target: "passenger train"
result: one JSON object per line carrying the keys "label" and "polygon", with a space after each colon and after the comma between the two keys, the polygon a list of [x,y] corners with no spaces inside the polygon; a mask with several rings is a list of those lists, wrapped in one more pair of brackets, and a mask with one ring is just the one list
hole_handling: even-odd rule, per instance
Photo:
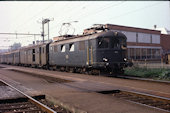
{"label": "passenger train", "polygon": [[59,36],[57,41],[50,42],[26,47],[13,51],[1,54],[0,57],[0,63],[7,64],[23,66],[36,67],[41,67],[39,68],[58,70],[62,71],[75,72],[83,73],[98,74],[105,72],[111,74],[119,72],[123,72],[123,68],[127,67],[130,63],[127,60],[127,47],[126,49],[127,44],[126,40],[127,40],[126,36],[123,33],[110,30],[106,28],[102,27],[98,28],[94,27],[86,30],[83,35],[69,35]]}

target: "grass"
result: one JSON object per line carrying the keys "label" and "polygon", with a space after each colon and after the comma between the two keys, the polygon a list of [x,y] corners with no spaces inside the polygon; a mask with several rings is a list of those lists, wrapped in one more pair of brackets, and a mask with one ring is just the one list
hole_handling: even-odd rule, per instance
{"label": "grass", "polygon": [[127,68],[125,69],[125,73],[126,75],[130,75],[138,77],[146,78],[150,78],[162,80],[170,80],[170,69],[158,68],[160,69],[150,69],[146,68],[134,67],[130,67],[132,68]]}

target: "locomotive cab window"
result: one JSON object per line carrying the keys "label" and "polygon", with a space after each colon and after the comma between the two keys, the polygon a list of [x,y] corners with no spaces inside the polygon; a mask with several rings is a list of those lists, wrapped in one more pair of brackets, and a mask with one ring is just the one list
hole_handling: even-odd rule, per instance
{"label": "locomotive cab window", "polygon": [[101,37],[99,38],[98,39],[98,48],[108,48],[109,46],[109,38],[107,37]]}
{"label": "locomotive cab window", "polygon": [[72,44],[69,44],[69,51],[72,52],[75,50],[74,45],[74,43],[70,43]]}
{"label": "locomotive cab window", "polygon": [[122,37],[119,37],[118,42],[119,40],[119,44],[121,48],[122,49],[126,49],[126,45],[127,47],[126,42],[126,38]]}
{"label": "locomotive cab window", "polygon": [[122,49],[126,49],[127,45],[126,44],[126,39],[122,38],[122,41],[121,39],[120,44]]}
{"label": "locomotive cab window", "polygon": [[66,49],[65,45],[61,45],[61,52],[65,52],[66,50]]}
{"label": "locomotive cab window", "polygon": [[120,48],[120,44],[118,39],[114,37],[113,38],[112,37],[110,41],[111,45],[111,48],[118,49],[116,48]]}

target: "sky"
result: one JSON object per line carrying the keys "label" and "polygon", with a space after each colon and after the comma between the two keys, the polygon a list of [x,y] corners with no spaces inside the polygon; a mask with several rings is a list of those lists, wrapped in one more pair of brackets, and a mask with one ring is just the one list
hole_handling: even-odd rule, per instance
{"label": "sky", "polygon": [[[49,24],[50,28],[50,39],[57,36],[65,34],[68,28],[70,30],[66,33],[72,34],[82,34],[83,30],[90,27],[94,24],[113,24],[127,26],[143,28],[149,29],[153,29],[154,24],[159,28],[165,27],[170,30],[170,1],[0,1],[0,12],[1,16],[0,21],[0,33],[22,33],[41,34],[42,30],[42,26],[41,23],[42,19],[47,18],[51,20]],[[34,36],[29,36],[17,35],[17,39],[15,35],[0,35],[0,49],[4,49],[11,45],[15,42],[20,43],[24,46],[31,44],[34,39]],[[42,40],[42,37],[36,35],[35,40]],[[63,23],[71,23],[71,26],[62,26]],[[45,26],[45,34],[47,34],[47,23]],[[47,39],[47,36],[44,38]]]}

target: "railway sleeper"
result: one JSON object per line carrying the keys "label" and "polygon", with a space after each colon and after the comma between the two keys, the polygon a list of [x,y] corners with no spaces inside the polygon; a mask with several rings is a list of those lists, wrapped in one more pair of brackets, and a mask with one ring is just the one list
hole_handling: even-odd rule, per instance
{"label": "railway sleeper", "polygon": [[15,109],[24,109],[32,107],[35,107],[35,105],[34,105],[30,103],[31,104],[27,104],[23,105],[22,104],[18,105],[4,106],[3,108],[3,105],[0,109],[1,110],[5,110],[12,109],[10,110]]}
{"label": "railway sleeper", "polygon": [[101,91],[96,93],[98,93],[111,95],[121,99],[127,100],[133,102],[139,103],[150,106],[158,108],[165,110],[170,111],[170,103],[167,101],[163,99],[159,98],[152,96],[154,97],[150,96],[144,95],[138,93],[123,91],[119,90],[117,91],[111,90],[109,91]]}
{"label": "railway sleeper", "polygon": [[18,109],[14,109],[4,110],[0,110],[0,112],[5,113],[13,113],[11,112],[16,113],[22,113],[26,112],[33,113],[34,110],[34,112],[37,111],[43,111],[41,109],[36,107],[37,108],[29,108],[21,109],[23,108]]}
{"label": "railway sleeper", "polygon": [[45,113],[43,111],[38,109],[33,109],[35,110],[23,110],[15,111],[17,110],[11,111],[7,111],[2,113]]}
{"label": "railway sleeper", "polygon": [[170,111],[170,104],[165,104],[167,105],[162,105],[161,108],[165,109],[169,111]]}
{"label": "railway sleeper", "polygon": [[7,107],[13,105],[20,105],[31,104],[31,103],[27,101],[25,102],[12,103],[0,104],[0,109],[2,106],[6,106]]}

